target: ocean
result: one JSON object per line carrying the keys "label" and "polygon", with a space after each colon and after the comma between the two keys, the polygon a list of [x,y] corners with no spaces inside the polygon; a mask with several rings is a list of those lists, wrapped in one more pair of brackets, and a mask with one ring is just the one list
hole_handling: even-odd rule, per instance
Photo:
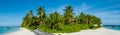
{"label": "ocean", "polygon": [[19,30],[20,30],[20,26],[0,26],[0,34],[3,34],[13,32]]}
{"label": "ocean", "polygon": [[120,25],[103,25],[103,27],[109,29],[116,30],[120,31]]}

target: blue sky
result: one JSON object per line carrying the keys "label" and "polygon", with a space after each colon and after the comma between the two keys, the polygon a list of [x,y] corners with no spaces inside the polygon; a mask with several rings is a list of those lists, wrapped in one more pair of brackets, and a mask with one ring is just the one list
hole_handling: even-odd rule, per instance
{"label": "blue sky", "polygon": [[61,14],[64,13],[63,9],[65,9],[65,6],[69,5],[73,6],[74,12],[74,13],[78,14],[82,11],[86,13],[87,14],[91,14],[96,16],[102,19],[102,23],[105,25],[120,25],[120,0],[0,0],[0,26],[20,26],[20,25],[22,21],[22,19],[25,15],[25,14],[29,12],[29,10],[33,10],[35,15],[36,15],[37,11],[35,10],[40,6],[44,6],[45,12],[46,10],[47,15],[55,11],[57,11]]}

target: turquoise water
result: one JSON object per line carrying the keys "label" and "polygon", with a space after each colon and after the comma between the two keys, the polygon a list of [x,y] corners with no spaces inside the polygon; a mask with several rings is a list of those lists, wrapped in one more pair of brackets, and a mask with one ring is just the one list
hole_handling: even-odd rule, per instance
{"label": "turquoise water", "polygon": [[109,29],[116,30],[120,31],[120,25],[103,25],[103,27]]}
{"label": "turquoise water", "polygon": [[0,26],[0,34],[3,34],[13,32],[19,30],[20,27],[18,26]]}

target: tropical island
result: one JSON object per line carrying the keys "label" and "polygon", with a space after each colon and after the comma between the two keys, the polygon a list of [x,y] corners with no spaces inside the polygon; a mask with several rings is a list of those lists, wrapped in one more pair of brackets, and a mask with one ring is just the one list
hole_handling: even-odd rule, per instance
{"label": "tropical island", "polygon": [[120,15],[119,17],[120,13],[120,0],[103,0],[105,1],[101,0],[11,0],[13,1],[9,0],[0,0],[0,20],[1,18],[0,23],[0,35],[120,35]]}
{"label": "tropical island", "polygon": [[36,17],[34,14],[33,16],[33,11],[31,10],[30,9],[29,13],[27,13],[23,19],[21,27],[22,26],[24,28],[26,28],[30,30],[34,30],[37,29],[45,32],[54,33],[68,33],[77,32],[81,30],[92,29],[96,29],[102,27],[101,23],[102,25],[101,19],[93,15],[87,14],[86,14],[83,12],[79,13],[81,14],[75,15],[75,13],[73,13],[73,7],[69,5],[65,7],[66,8],[62,10],[64,10],[64,13],[62,14],[60,14],[56,11],[48,15],[47,16],[44,9],[41,5],[37,10],[38,11]]}
{"label": "tropical island", "polygon": [[[95,16],[91,14],[85,14],[84,12],[80,12],[80,14],[76,14],[72,12],[74,11],[73,7],[68,5],[69,6],[67,6],[63,9],[64,13],[62,14],[61,15],[58,11],[54,11],[54,12],[48,15],[46,14],[44,8],[41,6],[37,9],[38,13],[37,11],[37,15],[33,14],[33,11],[31,10],[30,9],[29,13],[27,13],[23,19],[20,29],[20,30],[6,34],[4,35],[119,35],[120,33],[120,31],[114,30],[110,30],[109,27],[114,29],[116,27],[110,26],[106,26],[102,25],[102,22],[100,18]],[[119,30],[119,27],[118,28]]]}

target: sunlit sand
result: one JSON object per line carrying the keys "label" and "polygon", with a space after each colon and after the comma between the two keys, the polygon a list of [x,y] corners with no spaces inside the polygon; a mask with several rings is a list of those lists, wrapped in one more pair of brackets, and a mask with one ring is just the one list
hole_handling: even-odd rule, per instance
{"label": "sunlit sand", "polygon": [[33,32],[24,28],[20,28],[20,30],[18,31],[12,32],[4,35],[35,35]]}
{"label": "sunlit sand", "polygon": [[92,30],[81,30],[80,32],[70,33],[53,33],[56,35],[60,34],[63,35],[120,35],[120,31],[114,30],[103,28],[98,28],[100,29]]}

